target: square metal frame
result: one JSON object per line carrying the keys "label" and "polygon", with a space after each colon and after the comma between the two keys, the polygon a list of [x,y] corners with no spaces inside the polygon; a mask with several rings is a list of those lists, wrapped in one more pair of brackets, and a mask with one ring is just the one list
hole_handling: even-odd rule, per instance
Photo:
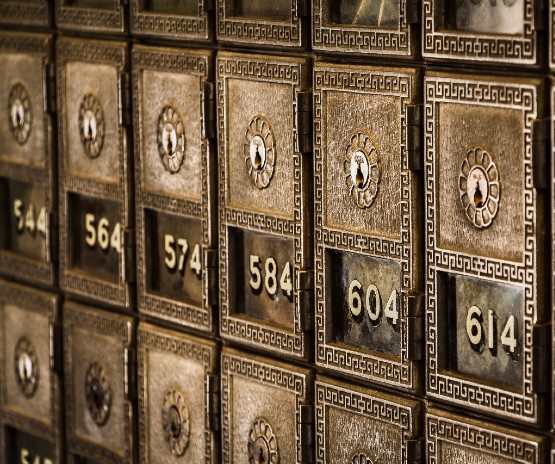
{"label": "square metal frame", "polygon": [[126,14],[125,4],[127,0],[113,0],[114,5],[111,10],[96,8],[85,8],[67,5],[67,0],[55,0],[56,20],[56,26],[61,29],[79,32],[84,32],[106,34],[124,34],[128,29]]}

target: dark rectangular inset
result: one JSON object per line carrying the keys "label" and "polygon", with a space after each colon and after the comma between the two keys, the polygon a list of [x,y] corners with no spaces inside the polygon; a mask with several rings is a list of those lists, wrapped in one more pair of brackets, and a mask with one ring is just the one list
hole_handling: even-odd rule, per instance
{"label": "dark rectangular inset", "polygon": [[201,306],[203,293],[202,277],[204,268],[202,243],[203,237],[201,219],[181,217],[150,210],[145,210],[145,234],[146,278],[148,290],[173,299],[177,299],[193,305]]}
{"label": "dark rectangular inset", "polygon": [[446,311],[447,368],[451,371],[470,376],[475,379],[512,387],[522,387],[523,377],[523,310],[524,298],[523,289],[515,285],[508,285],[476,278],[445,273],[438,281],[444,283],[445,290],[437,310]]}
{"label": "dark rectangular inset", "polygon": [[100,9],[104,9],[113,10],[115,5],[114,0],[70,0],[66,3],[72,6]]}
{"label": "dark rectangular inset", "polygon": [[100,277],[119,282],[122,239],[123,230],[121,226],[121,205],[115,201],[85,196],[71,192],[68,196],[68,238],[70,246],[70,266]]}
{"label": "dark rectangular inset", "polygon": [[355,253],[328,249],[325,254],[326,286],[326,312],[332,316],[328,319],[332,324],[332,340],[337,343],[342,343],[356,348],[370,350],[378,353],[401,357],[401,322],[402,315],[401,306],[401,271],[400,264],[394,261]]}
{"label": "dark rectangular inset", "polygon": [[275,236],[263,233],[234,228],[229,228],[229,250],[228,257],[230,281],[228,287],[230,293],[236,292],[234,299],[231,293],[230,298],[231,305],[230,312],[241,314],[289,329],[293,329],[295,319],[294,296],[295,285],[294,278],[295,274],[294,263],[294,239]]}
{"label": "dark rectangular inset", "polygon": [[146,10],[157,13],[161,13],[185,15],[199,15],[199,0],[149,0],[145,2]]}
{"label": "dark rectangular inset", "polygon": [[227,15],[231,17],[258,19],[276,21],[287,21],[291,20],[292,14],[292,5],[291,0],[260,0],[256,1],[248,0],[226,0],[226,5]]}
{"label": "dark rectangular inset", "polygon": [[340,0],[342,1],[327,0],[330,8],[330,18],[333,23],[344,25],[377,27],[390,28],[398,28],[400,20],[400,7],[399,0]]}
{"label": "dark rectangular inset", "polygon": [[5,444],[6,450],[5,463],[30,463],[51,464],[55,464],[54,453],[54,445],[45,440],[10,427],[6,427],[5,432]]}

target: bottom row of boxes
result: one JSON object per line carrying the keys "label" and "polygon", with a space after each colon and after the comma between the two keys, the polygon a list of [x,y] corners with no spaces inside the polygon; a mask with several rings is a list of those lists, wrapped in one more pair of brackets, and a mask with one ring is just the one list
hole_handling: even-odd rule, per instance
{"label": "bottom row of boxes", "polygon": [[313,374],[312,370],[224,347],[219,354],[219,343],[140,322],[136,331],[134,319],[69,301],[60,315],[59,297],[11,283],[0,283],[1,462],[43,464],[59,462],[63,455],[68,462],[90,463],[169,462],[262,464],[309,463],[365,464],[374,463],[483,463],[548,463],[549,438],[479,421],[425,405],[422,400],[395,395]]}

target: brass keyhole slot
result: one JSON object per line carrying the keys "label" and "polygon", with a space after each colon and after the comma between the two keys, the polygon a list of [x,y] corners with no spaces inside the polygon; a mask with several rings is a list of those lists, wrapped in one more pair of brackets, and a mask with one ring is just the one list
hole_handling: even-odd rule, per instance
{"label": "brass keyhole slot", "polygon": [[476,183],[476,187],[474,195],[474,203],[476,207],[482,207],[484,202],[484,199],[481,191],[479,186],[479,182],[477,179]]}
{"label": "brass keyhole slot", "polygon": [[169,411],[170,419],[170,426],[169,430],[172,438],[177,439],[181,432],[181,420],[179,412],[175,406],[172,406]]}
{"label": "brass keyhole slot", "polygon": [[91,386],[91,391],[92,399],[94,406],[98,409],[102,408],[104,401],[104,394],[100,385],[98,381],[96,379]]}
{"label": "brass keyhole slot", "polygon": [[262,166],[262,157],[260,153],[259,147],[257,144],[256,148],[253,165],[256,170],[259,170]]}
{"label": "brass keyhole slot", "polygon": [[365,180],[361,167],[359,162],[356,171],[355,182],[358,188],[363,188],[363,187],[365,183]]}
{"label": "brass keyhole slot", "polygon": [[259,447],[259,464],[265,464],[266,462],[264,456],[263,448],[261,447]]}

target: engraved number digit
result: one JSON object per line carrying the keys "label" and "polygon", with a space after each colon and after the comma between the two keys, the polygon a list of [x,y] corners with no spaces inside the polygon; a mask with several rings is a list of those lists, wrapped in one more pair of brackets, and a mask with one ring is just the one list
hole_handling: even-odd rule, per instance
{"label": "engraved number digit", "polygon": [[275,259],[272,257],[268,257],[265,262],[265,277],[264,281],[266,290],[271,297],[275,296],[277,289],[277,265]]}
{"label": "engraved number digit", "polygon": [[110,246],[116,250],[119,254],[121,251],[121,229],[119,221],[115,226],[110,238]]}
{"label": "engraved number digit", "polygon": [[94,214],[85,214],[85,224],[86,232],[85,241],[89,247],[94,247],[96,242],[96,230],[94,226],[95,218]]}
{"label": "engraved number digit", "polygon": [[384,314],[389,323],[394,326],[397,326],[399,318],[398,290],[393,289],[387,302],[384,310]]}
{"label": "engraved number digit", "polygon": [[[473,306],[468,309],[466,320],[466,332],[471,345],[476,351],[481,352],[484,344],[485,331],[483,326],[484,320],[482,311],[478,306]],[[506,322],[500,338],[501,343],[505,351],[512,356],[518,356],[518,341],[517,337],[518,329],[516,320],[514,315],[510,315]],[[497,316],[493,310],[488,310],[487,327],[487,345],[493,357],[497,357],[497,329],[496,331]]]}
{"label": "engraved number digit", "polygon": [[178,271],[182,272],[184,270],[185,262],[185,258],[188,251],[188,242],[185,238],[180,238],[177,240],[177,244],[181,251],[181,253],[178,264]]}
{"label": "engraved number digit", "polygon": [[515,319],[513,315],[510,315],[508,319],[501,335],[501,342],[505,350],[511,353],[511,354],[515,354],[517,346],[517,332]]}
{"label": "engraved number digit", "polygon": [[359,292],[361,291],[362,287],[361,283],[356,279],[351,282],[349,288],[348,295],[348,299],[349,309],[354,317],[357,318],[360,316],[362,309],[362,301],[361,296]]}
{"label": "engraved number digit", "polygon": [[173,235],[166,234],[164,238],[165,244],[165,249],[166,255],[164,260],[167,267],[171,270],[175,269],[176,261],[176,252],[174,246],[175,241]]}
{"label": "engraved number digit", "polygon": [[109,236],[108,229],[109,223],[107,219],[103,217],[98,223],[97,240],[99,245],[102,250],[107,250],[109,246]]}
{"label": "engraved number digit", "polygon": [[287,262],[283,270],[280,280],[280,286],[282,291],[286,296],[291,297],[292,293],[293,287],[291,276],[291,266],[289,262]]}
{"label": "engraved number digit", "polygon": [[28,230],[32,235],[35,231],[34,207],[33,204],[29,204],[25,218],[25,225]]}
{"label": "engraved number digit", "polygon": [[44,235],[46,235],[46,210],[43,206],[40,210],[37,220],[36,225],[37,230]]}
{"label": "engraved number digit", "polygon": [[250,255],[250,262],[249,266],[251,274],[251,277],[249,281],[251,287],[253,291],[257,292],[260,290],[262,282],[261,273],[259,267],[260,261],[260,257],[255,255]]}
{"label": "engraved number digit", "polygon": [[472,346],[476,350],[481,350],[483,339],[482,318],[482,311],[477,306],[473,306],[467,311],[466,325],[466,329],[467,335]]}
{"label": "engraved number digit", "polygon": [[[375,327],[379,326],[384,316],[395,331],[399,331],[399,292],[394,288],[391,293],[384,309],[382,302],[381,293],[376,285],[371,284],[367,287],[364,301],[369,321]],[[347,294],[349,311],[357,323],[361,323],[362,319],[361,315],[363,298],[362,285],[358,280],[354,279],[350,285]]]}
{"label": "engraved number digit", "polygon": [[382,307],[381,296],[379,291],[375,285],[371,284],[367,287],[366,296],[366,305],[367,313],[372,325],[377,326],[381,323],[381,313]]}
{"label": "engraved number digit", "polygon": [[22,200],[18,199],[14,199],[14,214],[17,221],[16,229],[19,232],[23,231],[24,227],[24,220],[22,211],[23,205]]}
{"label": "engraved number digit", "polygon": [[110,247],[114,249],[119,253],[121,252],[121,227],[119,222],[116,223],[110,236],[110,227],[109,220],[102,216],[95,227],[96,218],[94,214],[87,213],[85,216],[85,231],[86,229],[85,242],[89,247],[94,248],[97,243],[104,252]]}
{"label": "engraved number digit", "polygon": [[199,244],[197,243],[194,248],[193,251],[190,261],[190,266],[196,276],[198,277],[201,275],[202,267],[200,248]]}

